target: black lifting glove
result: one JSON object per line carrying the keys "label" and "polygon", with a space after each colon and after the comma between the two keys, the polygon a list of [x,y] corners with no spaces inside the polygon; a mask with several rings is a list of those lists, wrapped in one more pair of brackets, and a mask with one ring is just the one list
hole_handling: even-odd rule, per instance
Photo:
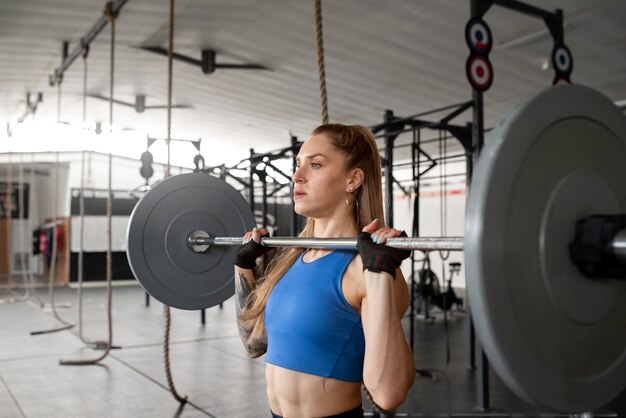
{"label": "black lifting glove", "polygon": [[[250,241],[240,247],[234,264],[239,267],[243,269],[254,269],[256,266],[256,259],[270,251],[273,248],[264,246],[250,238]],[[261,238],[268,237],[269,233],[261,236]]]}
{"label": "black lifting glove", "polygon": [[[395,280],[395,271],[400,266],[402,261],[410,256],[411,251],[390,247],[383,244],[375,244],[371,238],[371,234],[367,232],[360,232],[357,238],[357,249],[361,256],[364,270],[368,270],[375,273],[383,271],[389,273]],[[404,231],[400,235],[400,237],[408,237]]]}

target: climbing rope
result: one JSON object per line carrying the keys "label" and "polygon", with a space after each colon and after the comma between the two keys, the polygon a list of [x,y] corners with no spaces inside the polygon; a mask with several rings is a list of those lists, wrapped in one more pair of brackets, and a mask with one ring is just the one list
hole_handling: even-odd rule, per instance
{"label": "climbing rope", "polygon": [[[81,176],[79,198],[79,222],[80,226],[77,280],[78,284],[77,293],[78,317],[78,337],[84,344],[92,348],[101,349],[106,349],[107,345],[107,341],[92,341],[84,337],[83,318],[83,289],[84,267],[84,223],[85,219],[84,212],[84,191],[85,169],[86,152],[84,149],[81,154]],[[89,51],[88,45],[85,45],[83,39],[81,39],[83,67],[83,89],[82,100],[83,104],[82,113],[82,120],[84,125],[86,122],[87,83],[88,77],[88,63],[87,59]]]}
{"label": "climbing rope", "polygon": [[24,290],[24,296],[20,298],[20,301],[24,301],[30,298],[31,294],[31,289],[28,282],[28,273],[29,269],[26,263],[25,250],[31,246],[26,247],[24,237],[24,233],[30,233],[28,228],[25,232],[23,227],[24,223],[24,181],[23,170],[24,172],[22,157],[21,155],[18,167],[18,219],[20,227],[19,242],[20,249],[19,254],[21,269],[21,273]]}
{"label": "climbing rope", "polygon": [[72,328],[75,325],[63,319],[58,313],[56,309],[55,298],[55,289],[54,285],[58,252],[58,236],[57,231],[58,225],[58,215],[59,173],[59,167],[60,163],[59,158],[59,152],[55,151],[55,158],[53,196],[52,234],[51,259],[48,273],[49,291],[49,297],[51,309],[53,315],[57,321],[64,325],[64,327],[52,329],[51,332],[61,331],[60,330]]}
{"label": "climbing rope", "polygon": [[165,322],[164,345],[164,361],[165,371],[169,389],[173,396],[180,404],[184,404],[188,401],[187,396],[181,396],[177,391],[174,384],[171,369],[169,354],[169,342],[171,323],[171,317],[170,308],[168,305],[164,305]]}
{"label": "climbing rope", "polygon": [[86,121],[86,113],[87,91],[88,69],[88,63],[87,58],[89,51],[89,46],[84,43],[84,39],[81,37],[81,45],[82,49],[81,54],[83,62],[83,80],[82,115],[82,119],[84,124]]}
{"label": "climbing rope", "polygon": [[[323,125],[329,123],[328,106],[328,102],[326,86],[326,81],[324,59],[323,36],[322,19],[321,0],[314,0],[315,6],[315,23],[316,35],[317,57],[317,66],[319,83],[320,101],[322,121]],[[393,413],[380,408],[374,401],[370,393],[366,387],[362,384],[362,389],[368,399],[377,411],[391,417]]]}
{"label": "climbing rope", "polygon": [[[7,275],[7,283],[8,293],[12,295],[12,250],[12,214],[13,210],[12,193],[13,193],[12,186],[12,173],[13,169],[12,158],[12,152],[8,152],[7,177],[7,198],[5,201],[6,227]],[[15,298],[11,297],[7,298],[7,302],[12,303]]]}
{"label": "climbing rope", "polygon": [[315,0],[315,18],[316,34],[317,56],[317,64],[319,84],[320,100],[321,107],[322,123],[326,125],[329,121],[328,108],[328,101],[326,87],[326,82],[324,58],[323,38],[322,19],[321,0]]}
{"label": "climbing rope", "polygon": [[169,27],[168,61],[168,81],[167,92],[168,96],[167,109],[167,138],[166,142],[167,148],[167,161],[165,177],[169,177],[171,169],[170,163],[171,149],[171,136],[172,114],[172,104],[173,82],[173,53],[174,31],[174,0],[170,0]]}
{"label": "climbing rope", "polygon": [[85,156],[85,152],[83,149],[81,156],[81,182],[79,198],[80,226],[79,241],[78,266],[77,276],[78,280],[77,298],[78,312],[78,335],[81,341],[90,346],[92,342],[85,339],[83,335],[83,296],[82,292],[83,288],[83,270],[84,226],[84,198],[83,194],[84,190],[84,176]]}
{"label": "climbing rope", "polygon": [[[80,224],[79,245],[77,278],[78,284],[77,294],[78,314],[78,335],[82,342],[86,344],[91,344],[91,342],[85,339],[83,335],[83,279],[84,241],[84,180],[85,158],[85,153],[84,149],[81,154],[81,178],[79,198],[79,214]],[[81,54],[83,62],[83,100],[82,117],[83,125],[86,121],[86,107],[88,64],[87,62],[88,48],[84,43],[83,39],[81,38],[82,53]]]}
{"label": "climbing rope", "polygon": [[[171,173],[170,151],[171,147],[172,103],[173,81],[173,61],[174,39],[174,22],[175,0],[170,0],[169,21],[168,67],[168,79],[167,126],[167,160],[165,173],[165,177],[169,177]],[[181,404],[187,403],[187,396],[181,396],[177,391],[174,384],[170,365],[169,346],[169,342],[171,326],[171,314],[169,305],[164,305],[165,326],[163,347],[164,351],[164,366],[169,389],[174,398]]]}
{"label": "climbing rope", "polygon": [[[35,178],[35,154],[31,153],[30,169],[29,178],[29,205],[28,226],[27,230],[32,233],[34,224],[33,220],[34,216],[33,209],[36,205]],[[37,292],[34,285],[34,279],[32,270],[29,267],[28,271],[28,275],[29,285],[32,291],[32,294],[37,301],[40,308],[43,308],[44,302]]]}
{"label": "climbing rope", "polygon": [[7,177],[7,190],[6,209],[7,229],[7,252],[8,250],[7,259],[7,282],[11,291],[12,289],[12,276],[13,258],[12,237],[13,221],[12,217],[13,209],[13,189],[12,185],[13,181],[12,177],[13,173],[12,153],[8,152]]}
{"label": "climbing rope", "polygon": [[62,99],[61,101],[62,95],[62,80],[60,79],[57,84],[57,123],[61,123],[61,107]]}
{"label": "climbing rope", "polygon": [[[106,208],[107,214],[107,238],[106,267],[107,295],[107,325],[108,337],[105,350],[99,357],[91,360],[60,360],[60,364],[65,365],[85,365],[96,364],[108,356],[112,347],[113,330],[112,323],[112,153],[109,152],[108,159],[108,183]],[[116,19],[119,13],[113,10],[113,1],[108,1],[105,5],[103,13],[111,25],[110,48],[110,64],[109,73],[110,77],[109,90],[109,126],[110,132],[113,125],[113,116],[115,52]],[[83,181],[81,178],[81,187]]]}
{"label": "climbing rope", "polygon": [[[59,164],[59,151],[55,152],[54,176],[53,199],[53,209],[51,226],[52,232],[51,257],[48,275],[48,292],[51,310],[56,320],[62,324],[62,326],[46,330],[38,331],[32,331],[30,335],[38,335],[62,331],[74,327],[74,324],[63,319],[58,313],[56,309],[55,298],[55,290],[54,286],[58,248],[57,230],[58,226],[58,202]],[[60,80],[58,84],[57,109],[57,122],[60,122],[61,108],[61,98],[62,92]]]}

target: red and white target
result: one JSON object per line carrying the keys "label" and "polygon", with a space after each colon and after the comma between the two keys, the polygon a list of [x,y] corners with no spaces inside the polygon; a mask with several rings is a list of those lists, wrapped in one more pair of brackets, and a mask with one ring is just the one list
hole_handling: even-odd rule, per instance
{"label": "red and white target", "polygon": [[483,91],[487,90],[491,86],[493,79],[493,70],[489,60],[485,57],[481,55],[471,55],[467,61],[466,66],[466,72],[469,82],[476,90]]}

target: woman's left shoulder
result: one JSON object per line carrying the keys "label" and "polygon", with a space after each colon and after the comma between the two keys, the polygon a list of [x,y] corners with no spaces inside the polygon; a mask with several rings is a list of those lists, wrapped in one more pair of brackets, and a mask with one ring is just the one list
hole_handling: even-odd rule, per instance
{"label": "woman's left shoulder", "polygon": [[355,282],[359,287],[364,286],[363,280],[364,278],[363,262],[360,254],[357,253],[348,265],[346,269],[346,275],[348,279]]}
{"label": "woman's left shoulder", "polygon": [[350,304],[359,312],[362,300],[365,295],[364,279],[363,272],[363,265],[361,257],[358,253],[350,262],[346,268],[343,279],[342,284],[344,295]]}

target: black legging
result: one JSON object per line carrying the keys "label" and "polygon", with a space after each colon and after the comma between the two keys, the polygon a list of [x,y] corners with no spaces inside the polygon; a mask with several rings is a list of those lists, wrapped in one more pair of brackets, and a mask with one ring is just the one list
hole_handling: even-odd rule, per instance
{"label": "black legging", "polygon": [[[322,418],[363,418],[364,416],[364,412],[361,405],[359,405],[359,406],[349,411],[343,412],[335,415],[324,417]],[[272,418],[282,418],[282,416],[276,414],[271,411],[271,414]]]}

